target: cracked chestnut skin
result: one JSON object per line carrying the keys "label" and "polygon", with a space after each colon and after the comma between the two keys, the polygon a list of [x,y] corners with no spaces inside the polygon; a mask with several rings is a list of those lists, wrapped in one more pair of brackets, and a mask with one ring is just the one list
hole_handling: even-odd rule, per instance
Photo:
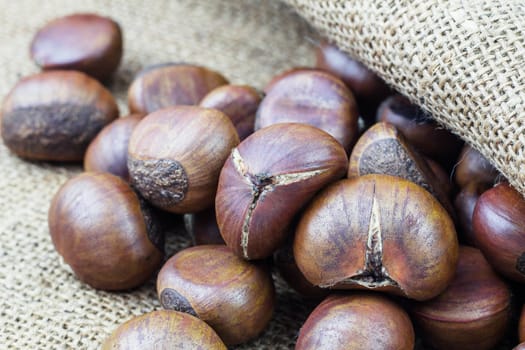
{"label": "cracked chestnut skin", "polygon": [[330,295],[314,309],[301,329],[295,349],[300,350],[307,350],[328,349],[335,350],[358,349],[385,349],[410,350],[414,349],[415,337],[414,330],[409,317],[402,308],[386,297],[378,294],[357,292],[346,295]]}
{"label": "cracked chestnut skin", "polygon": [[227,79],[217,72],[207,68],[195,65],[172,63],[166,63],[147,67],[138,73],[128,90],[128,105],[131,113],[150,113],[160,109],[176,105],[197,105],[206,94],[217,87],[228,84]]}
{"label": "cracked chestnut skin", "polygon": [[436,349],[467,350],[484,350],[493,349],[505,334],[507,326],[510,320],[512,306],[510,287],[491,267],[478,249],[461,245],[459,252],[459,259],[454,278],[445,291],[435,298],[424,302],[413,302],[410,306],[411,314],[415,324],[421,329],[425,341],[435,346]]}
{"label": "cracked chestnut skin", "polygon": [[119,65],[123,52],[122,33],[118,24],[111,19],[93,14],[87,13],[83,14],[76,14],[58,18],[47,24],[37,32],[31,44],[30,53],[33,60],[44,70],[59,69],[67,69],[81,71],[101,81],[107,80]]}
{"label": "cracked chestnut skin", "polygon": [[179,214],[190,213],[203,210],[213,205],[218,180],[221,169],[232,148],[239,143],[238,135],[229,117],[220,111],[193,106],[174,106],[157,111],[146,116],[135,128],[130,138],[128,152],[128,166],[131,182],[144,198],[161,209]]}
{"label": "cracked chestnut skin", "polygon": [[308,201],[320,189],[343,176],[347,168],[347,156],[339,142],[322,130],[305,124],[291,123],[282,123],[273,125],[255,132],[234,149],[226,161],[220,175],[215,205],[219,229],[227,245],[238,255],[247,259],[262,259],[268,257],[283,243],[294,216]]}
{"label": "cracked chestnut skin", "polygon": [[477,201],[472,218],[472,226],[475,240],[477,245],[494,269],[506,277],[520,283],[525,283],[525,200],[521,194],[506,183],[500,183],[482,194]]}
{"label": "cracked chestnut skin", "polygon": [[19,81],[4,100],[1,113],[1,132],[5,145],[14,153],[20,157],[35,160],[58,161],[81,161],[89,144],[102,128],[118,117],[118,108],[112,95],[96,80],[81,72],[69,71],[49,71],[27,77]]}
{"label": "cracked chestnut skin", "polygon": [[458,256],[458,244],[453,222],[443,208],[431,194],[412,182],[392,176],[373,174],[350,179],[338,181],[319,193],[306,209],[298,225],[294,242],[294,254],[298,266],[308,280],[315,285],[335,289],[369,289],[382,291],[418,300],[426,300],[436,296],[445,289],[453,277]]}
{"label": "cracked chestnut skin", "polygon": [[326,72],[312,69],[295,69],[281,75],[272,81],[266,91],[266,95],[258,108],[255,124],[256,130],[278,123],[305,123],[322,129],[338,140],[349,153],[357,138],[358,130],[358,110],[353,94],[340,79]]}
{"label": "cracked chestnut skin", "polygon": [[49,231],[56,250],[73,270],[79,279],[97,289],[110,290],[123,290],[139,286],[155,273],[163,261],[163,234],[158,226],[151,210],[124,180],[111,174],[86,172],[71,179],[62,186],[52,200],[48,215]]}
{"label": "cracked chestnut skin", "polygon": [[204,322],[193,316],[180,312],[168,310],[158,310],[137,316],[124,323],[114,330],[110,336],[103,342],[101,350],[128,350],[132,349],[155,350],[169,350],[173,349],[184,350],[206,349],[207,350],[227,350],[225,345],[213,329]]}
{"label": "cracked chestnut skin", "polygon": [[228,345],[240,344],[256,337],[265,329],[272,316],[275,304],[275,295],[273,283],[269,270],[264,265],[250,263],[236,256],[225,245],[201,245],[180,251],[167,261],[159,273],[157,281],[157,290],[161,304],[166,309],[171,309],[188,313],[198,317],[210,325]]}

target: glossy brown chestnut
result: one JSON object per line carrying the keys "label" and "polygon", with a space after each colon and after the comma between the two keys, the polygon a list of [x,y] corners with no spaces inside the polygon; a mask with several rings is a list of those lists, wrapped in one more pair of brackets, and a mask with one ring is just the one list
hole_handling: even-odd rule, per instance
{"label": "glossy brown chestnut", "polygon": [[310,69],[306,70],[294,70],[281,76],[277,81],[273,81],[270,88],[266,89],[266,95],[261,103],[257,112],[255,126],[256,130],[278,123],[305,123],[319,128],[327,132],[340,142],[347,151],[351,149],[357,137],[358,127],[358,112],[356,103],[352,94],[341,80],[325,72]]}
{"label": "glossy brown chestnut", "polygon": [[213,205],[220,171],[231,151],[239,142],[236,130],[228,116],[217,110],[193,106],[175,106],[149,114],[135,127],[130,139],[128,153],[128,167],[132,184],[146,199],[159,208],[176,213],[189,213],[203,210]]}
{"label": "glossy brown chestnut", "polygon": [[478,200],[473,213],[472,224],[475,240],[478,246],[494,269],[508,278],[521,283],[525,283],[525,200],[521,194],[505,183],[501,183],[483,193]]}
{"label": "glossy brown chestnut", "polygon": [[315,285],[335,289],[369,289],[383,291],[418,300],[426,300],[436,296],[446,288],[454,274],[458,253],[458,244],[454,226],[447,213],[432,195],[419,186],[409,181],[393,176],[372,174],[336,182],[319,193],[309,204],[299,222],[294,242],[294,255],[298,266],[308,280]]}
{"label": "glossy brown chestnut", "polygon": [[202,107],[218,109],[230,117],[239,135],[241,141],[251,134],[254,130],[255,115],[261,101],[261,94],[257,90],[250,86],[244,85],[223,85],[209,92],[201,101],[199,105]]}
{"label": "glossy brown chestnut", "polygon": [[294,216],[313,195],[324,186],[340,178],[345,174],[347,166],[347,158],[343,147],[331,136],[322,130],[305,124],[289,123],[282,123],[273,125],[255,132],[234,149],[226,161],[220,175],[215,204],[219,229],[227,245],[238,255],[248,259],[260,259],[268,257],[284,242],[288,227]]}
{"label": "glossy brown chestnut", "polygon": [[377,113],[377,120],[389,123],[395,126],[415,148],[425,155],[438,161],[448,170],[454,165],[464,143],[458,137],[436,123],[431,116],[423,111],[417,106],[413,104],[405,97],[400,95],[396,95],[388,98],[379,106]]}
{"label": "glossy brown chestnut", "polygon": [[44,70],[57,69],[64,69],[81,71],[99,80],[106,80],[117,68],[121,60],[123,50],[122,35],[119,25],[111,19],[94,14],[75,14],[53,20],[37,32],[31,44],[30,53],[33,60]]}
{"label": "glossy brown chestnut", "polygon": [[375,118],[376,110],[381,101],[391,94],[391,91],[385,82],[360,62],[353,59],[335,46],[325,41],[321,41],[316,48],[316,66],[321,69],[327,71],[340,78],[353,93],[358,103],[361,112],[367,120]]}
{"label": "glossy brown chestnut", "polygon": [[347,295],[332,295],[328,297],[319,305],[312,312],[301,329],[295,349],[300,350],[309,350],[328,349],[335,350],[358,349],[389,349],[410,350],[414,349],[415,337],[414,330],[410,319],[404,310],[386,297],[376,294],[354,293]]}
{"label": "glossy brown chestnut", "polygon": [[481,183],[488,187],[493,185],[495,183],[499,173],[485,157],[475,149],[468,145],[465,145],[457,160],[457,165],[455,169],[455,182],[461,187],[465,187],[470,182],[476,182]]}
{"label": "glossy brown chestnut", "polygon": [[84,159],[84,170],[94,172],[107,172],[120,177],[127,181],[129,180],[129,175],[127,165],[129,139],[134,128],[144,116],[143,114],[133,114],[128,116],[117,119],[102,129],[101,131],[90,144],[87,149]]}
{"label": "glossy brown chestnut", "polygon": [[82,161],[87,146],[103,127],[118,117],[118,109],[115,101],[110,92],[103,87],[100,83],[81,72],[69,71],[50,71],[27,77],[18,82],[5,99],[2,107],[1,126],[2,137],[6,146],[14,153],[20,157],[37,160],[60,161]]}
{"label": "glossy brown chestnut", "polygon": [[456,221],[461,229],[459,233],[461,241],[462,239],[467,245],[476,246],[476,243],[472,227],[472,219],[475,206],[482,193],[488,189],[488,187],[485,183],[477,182],[468,182],[457,195],[454,201],[454,205],[456,210],[458,220]]}
{"label": "glossy brown chestnut", "polygon": [[178,105],[197,105],[207,93],[219,86],[228,84],[228,81],[219,73],[204,67],[185,64],[166,63],[152,66],[146,68],[139,73],[132,83],[128,91],[128,104],[131,113],[150,113],[163,108]]}
{"label": "glossy brown chestnut", "polygon": [[459,259],[454,278],[445,291],[434,299],[423,302],[413,303],[411,307],[414,323],[418,325],[423,333],[423,339],[438,349],[465,350],[473,349],[480,350],[492,349],[503,337],[510,319],[511,303],[511,292],[509,286],[496,274],[478,249],[465,246],[461,246],[459,252]]}
{"label": "glossy brown chestnut", "polygon": [[152,350],[169,350],[173,349],[184,350],[204,349],[207,350],[226,350],[227,348],[213,329],[204,322],[197,318],[185,313],[168,310],[158,310],[139,316],[133,318],[120,326],[106,339],[101,348],[103,350],[129,350],[133,349]]}
{"label": "glossy brown chestnut", "polygon": [[408,143],[400,132],[393,125],[382,122],[378,122],[367,130],[359,139],[351,153],[348,171],[348,177],[362,176],[368,174],[383,174],[395,176],[414,182],[428,191],[435,196],[449,213],[450,215],[454,215],[453,207],[445,190],[440,180],[422,156]]}
{"label": "glossy brown chestnut", "polygon": [[185,214],[184,217],[185,228],[191,237],[194,245],[219,244],[225,244],[225,243],[221,235],[217,224],[214,206],[193,214]]}
{"label": "glossy brown chestnut", "polygon": [[204,245],[188,248],[179,252],[167,261],[159,273],[157,281],[157,290],[161,304],[166,309],[170,309],[186,312],[198,317],[210,325],[227,345],[231,345],[245,342],[258,336],[266,327],[272,316],[275,302],[274,287],[269,271],[264,267],[247,262],[235,255],[225,245]]}
{"label": "glossy brown chestnut", "polygon": [[97,289],[112,290],[122,290],[135,287],[146,281],[159,267],[163,258],[163,237],[157,227],[151,211],[123,179],[107,173],[83,173],[66,182],[54,196],[49,210],[48,221],[51,237],[56,250],[73,270],[79,279]]}

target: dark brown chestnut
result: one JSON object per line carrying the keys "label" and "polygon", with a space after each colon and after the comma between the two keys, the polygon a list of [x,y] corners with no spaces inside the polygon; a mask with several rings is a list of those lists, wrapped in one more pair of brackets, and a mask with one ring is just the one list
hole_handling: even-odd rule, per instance
{"label": "dark brown chestnut", "polygon": [[167,211],[184,214],[203,210],[213,205],[221,168],[232,150],[239,142],[238,135],[229,117],[217,110],[193,106],[176,106],[157,111],[146,116],[135,128],[130,139],[128,151],[128,167],[132,185],[152,204]]}
{"label": "dark brown chestnut", "polygon": [[348,177],[362,176],[368,174],[383,174],[397,176],[415,183],[422,187],[434,195],[451,215],[455,215],[451,202],[440,180],[421,155],[408,143],[400,132],[393,125],[382,122],[378,122],[367,130],[359,139],[351,153],[348,170]]}
{"label": "dark brown chestnut", "polygon": [[251,134],[254,130],[255,115],[262,98],[261,94],[257,90],[250,86],[244,85],[223,85],[209,92],[201,101],[199,105],[202,107],[218,109],[230,117],[235,126],[241,141]]}
{"label": "dark brown chestnut", "polygon": [[509,286],[496,274],[478,249],[462,246],[459,251],[459,258],[457,268],[453,280],[444,292],[432,300],[412,304],[411,309],[414,323],[419,326],[423,334],[423,339],[438,349],[465,350],[473,349],[482,350],[492,349],[503,337],[510,319],[511,305],[511,292]]}
{"label": "dark brown chestnut", "polygon": [[143,114],[134,114],[117,119],[102,129],[101,131],[90,144],[87,149],[84,159],[84,170],[94,172],[107,172],[120,177],[128,181],[129,175],[127,165],[129,139],[134,128],[144,116]]}
{"label": "dark brown chestnut", "polygon": [[33,60],[44,70],[57,69],[64,69],[81,71],[99,80],[107,80],[119,65],[123,52],[122,33],[118,24],[111,19],[94,14],[74,14],[53,20],[37,32],[31,44],[30,53]]}
{"label": "dark brown chestnut", "polygon": [[255,126],[256,130],[278,123],[305,123],[319,128],[327,132],[340,142],[347,151],[351,149],[357,137],[358,129],[358,112],[356,103],[352,94],[341,80],[323,71],[308,69],[294,70],[282,75],[278,80],[271,83],[271,87],[266,89],[266,95],[261,103],[257,112]]}
{"label": "dark brown chestnut", "polygon": [[521,312],[519,320],[518,331],[519,341],[521,342],[525,342],[525,305],[523,305],[521,311]]}
{"label": "dark brown chestnut", "polygon": [[133,349],[154,350],[180,349],[227,350],[226,346],[212,328],[199,319],[188,314],[180,312],[168,310],[158,310],[139,316],[133,318],[115,329],[102,345],[101,350],[129,350]]}
{"label": "dark brown chestnut", "polygon": [[268,257],[284,242],[289,225],[296,214],[319,189],[344,176],[347,166],[347,155],[340,143],[327,133],[310,125],[294,123],[280,123],[258,130],[243,141],[231,154],[226,161],[220,175],[215,204],[219,229],[227,245],[238,255],[247,259],[260,259]]}
{"label": "dark brown chestnut", "polygon": [[189,313],[207,322],[228,345],[240,344],[256,337],[264,330],[271,318],[274,309],[275,299],[273,282],[269,272],[264,266],[259,266],[246,261],[236,256],[225,245],[203,245],[185,249],[176,254],[166,262],[159,273],[157,281],[157,290],[161,304],[165,308]]}
{"label": "dark brown chestnut", "polygon": [[388,97],[379,107],[377,113],[377,120],[389,123],[395,126],[417,150],[429,157],[436,160],[448,171],[454,165],[463,145],[461,139],[436,123],[431,116],[412,103],[406,97],[399,95]]}
{"label": "dark brown chestnut", "polygon": [[373,72],[360,62],[352,58],[335,46],[325,41],[321,41],[316,48],[316,66],[320,69],[325,70],[340,78],[353,93],[356,98],[361,113],[368,122],[375,118],[376,110],[379,104],[392,93],[386,83]]}
{"label": "dark brown chestnut", "polygon": [[122,290],[135,287],[146,281],[159,267],[163,258],[163,237],[150,210],[125,181],[118,177],[107,173],[83,173],[71,179],[63,185],[53,198],[49,211],[48,221],[51,237],[56,250],[73,270],[79,279],[97,289],[112,290]]}
{"label": "dark brown chestnut", "polygon": [[112,94],[97,81],[81,72],[69,71],[50,71],[27,77],[18,82],[5,99],[2,107],[1,126],[2,137],[6,146],[15,154],[24,158],[36,160],[61,161],[82,161],[85,151],[91,141],[103,127],[118,117],[118,108]]}
{"label": "dark brown chestnut", "polygon": [[150,113],[163,108],[178,105],[197,105],[207,93],[219,86],[228,84],[228,81],[219,73],[204,67],[186,64],[167,63],[148,67],[139,72],[129,88],[128,93],[128,104],[131,113]]}
{"label": "dark brown chestnut", "polygon": [[472,218],[472,225],[476,243],[494,269],[508,278],[521,283],[525,283],[525,200],[520,193],[505,183],[500,183],[482,194],[477,201]]}
{"label": "dark brown chestnut", "polygon": [[339,181],[331,185],[319,193],[304,211],[297,228],[294,243],[294,255],[298,266],[308,280],[316,286],[335,289],[369,289],[387,292],[418,300],[427,300],[440,294],[450,282],[455,270],[458,253],[458,243],[453,223],[448,214],[430,193],[412,182],[394,176],[372,174]]}
{"label": "dark brown chestnut", "polygon": [[347,295],[332,295],[328,297],[319,305],[312,312],[301,329],[299,335],[295,350],[311,350],[326,349],[335,350],[358,349],[389,349],[410,350],[414,349],[415,337],[413,326],[407,313],[399,306],[387,298],[377,294],[354,293]]}
{"label": "dark brown chestnut", "polygon": [[218,244],[225,244],[218,227],[216,219],[216,215],[214,207],[209,208],[193,214],[184,214],[184,221],[186,230],[192,238],[193,244],[195,245]]}
{"label": "dark brown chestnut", "polygon": [[465,187],[468,183],[473,182],[480,183],[488,187],[492,186],[495,183],[499,173],[494,167],[480,152],[468,145],[465,145],[457,160],[457,165],[455,169],[455,182],[461,187]]}
{"label": "dark brown chestnut", "polygon": [[462,231],[459,232],[459,238],[467,244],[473,246],[477,246],[474,235],[472,225],[473,212],[477,202],[482,193],[488,189],[487,184],[479,182],[468,182],[457,195],[454,201],[454,204],[458,218],[457,222]]}

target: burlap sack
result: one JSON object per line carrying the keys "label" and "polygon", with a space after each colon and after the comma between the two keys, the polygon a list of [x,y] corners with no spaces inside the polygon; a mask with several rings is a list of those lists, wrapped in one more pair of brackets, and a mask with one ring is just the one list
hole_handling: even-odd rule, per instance
{"label": "burlap sack", "polygon": [[[439,120],[479,147],[518,186],[523,189],[523,175],[518,174],[523,162],[522,124],[518,118],[523,116],[523,71],[519,70],[523,57],[523,41],[517,30],[523,22],[524,9],[514,0],[510,0],[491,6],[475,1],[462,1],[460,5],[439,0],[400,1],[318,1],[288,0],[302,13],[340,45],[364,61],[393,85],[434,113]],[[90,11],[113,17],[121,24],[125,37],[125,57],[109,89],[117,96],[122,115],[126,113],[126,90],[135,72],[146,65],[169,61],[197,62],[223,72],[232,82],[250,84],[260,88],[275,74],[289,67],[312,65],[313,57],[308,38],[313,36],[308,26],[288,7],[277,1],[159,0],[149,2],[118,0],[52,0],[37,2],[30,0],[0,0],[0,97],[4,97],[19,78],[38,71],[28,58],[28,46],[35,31],[52,18],[79,11]],[[0,349],[97,349],[104,338],[119,324],[136,315],[159,308],[153,281],[130,293],[107,293],[94,290],[78,281],[53,249],[47,227],[47,212],[51,198],[61,184],[81,170],[79,166],[25,162],[14,156],[0,142]],[[276,282],[278,307],[270,326],[260,338],[238,349],[292,349],[300,327],[314,305],[305,301],[286,287],[278,276],[274,276]],[[180,232],[170,232],[168,255],[190,244],[189,238]]]}
{"label": "burlap sack", "polygon": [[341,48],[369,66],[395,88],[428,111],[443,125],[450,129],[481,151],[507,178],[513,186],[525,195],[525,6],[522,0],[326,0],[285,0],[291,4],[312,24]]}
{"label": "burlap sack", "polygon": [[[262,88],[275,74],[295,65],[312,65],[313,54],[306,38],[310,35],[307,25],[288,7],[277,1],[168,0],[162,1],[97,0],[69,1],[65,0],[23,1],[0,0],[0,98],[4,97],[19,78],[38,71],[27,55],[30,41],[37,29],[55,17],[79,11],[92,11],[113,17],[121,24],[125,38],[125,53],[123,61],[109,89],[117,95],[122,115],[127,113],[126,90],[134,74],[145,65],[170,61],[195,62],[223,72],[232,82],[249,84]],[[50,200],[61,184],[81,169],[77,166],[25,162],[12,155],[0,141],[0,349],[98,349],[103,340],[116,326],[132,317],[159,308],[153,279],[147,285],[130,293],[109,293],[96,291],[78,281],[53,248],[47,228],[47,212]],[[263,336],[239,349],[288,349],[293,347],[299,328],[313,305],[305,302],[290,290],[276,276],[278,305],[274,319]],[[180,233],[170,233],[168,255],[190,244],[190,239]]]}

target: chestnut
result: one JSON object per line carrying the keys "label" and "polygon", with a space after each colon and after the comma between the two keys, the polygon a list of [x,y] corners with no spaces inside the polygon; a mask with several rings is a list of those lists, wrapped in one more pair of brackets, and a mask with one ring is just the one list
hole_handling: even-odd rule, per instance
{"label": "chestnut", "polygon": [[437,198],[450,215],[455,215],[452,205],[446,192],[440,180],[421,155],[411,147],[400,132],[393,125],[382,122],[378,122],[367,130],[359,139],[351,153],[348,170],[348,177],[360,176],[368,174],[383,174],[397,176],[413,182],[419,185],[427,190]]}
{"label": "chestnut", "polygon": [[219,73],[204,67],[186,64],[166,63],[148,67],[139,72],[134,80],[128,90],[128,105],[131,113],[144,113],[148,114],[157,110],[176,105],[197,105],[207,93],[219,86],[227,84],[229,82]]}
{"label": "chestnut", "polygon": [[478,249],[462,245],[459,250],[458,264],[453,280],[444,292],[435,298],[424,302],[412,303],[411,308],[414,323],[419,326],[423,334],[423,338],[437,349],[459,349],[463,350],[474,349],[492,349],[503,337],[510,319],[511,305],[511,292],[509,286],[496,274]]}
{"label": "chestnut", "polygon": [[262,98],[260,93],[251,86],[243,85],[224,85],[216,88],[209,92],[201,101],[199,105],[202,107],[218,109],[230,117],[235,126],[241,141],[251,134],[254,130],[255,115]]}
{"label": "chestnut", "polygon": [[84,13],[70,15],[53,20],[38,31],[32,41],[30,51],[31,57],[43,70],[58,69],[64,69],[81,71],[99,80],[107,80],[117,68],[121,60],[123,49],[122,33],[119,25],[111,19],[94,14]]}
{"label": "chestnut", "polygon": [[487,184],[473,181],[466,184],[457,195],[454,201],[454,204],[458,218],[457,222],[461,230],[459,233],[462,240],[467,244],[473,246],[477,246],[474,235],[472,225],[473,212],[477,202],[482,193],[488,189]]}
{"label": "chestnut", "polygon": [[163,236],[156,224],[155,218],[145,202],[141,200],[128,184],[119,177],[106,173],[88,173],[78,175],[66,182],[55,195],[51,203],[48,216],[49,229],[54,246],[79,279],[97,289],[112,290],[122,290],[135,287],[146,281],[159,267],[163,258]]}
{"label": "chestnut", "polygon": [[424,157],[427,164],[434,174],[437,180],[438,186],[442,188],[443,192],[446,194],[447,198],[451,198],[454,188],[453,184],[451,180],[451,177],[440,164],[436,161],[428,157]]}
{"label": "chestnut", "polygon": [[18,82],[5,99],[2,107],[1,126],[2,137],[6,146],[14,153],[21,157],[34,160],[61,161],[82,161],[85,151],[91,141],[103,127],[118,117],[118,108],[112,94],[97,81],[81,72],[69,71],[49,71],[27,77]]}
{"label": "chestnut", "polygon": [[266,89],[266,95],[261,103],[257,112],[255,126],[256,130],[278,123],[305,123],[319,128],[327,132],[340,142],[347,151],[351,149],[356,139],[358,131],[358,112],[356,103],[352,94],[341,80],[325,72],[309,69],[292,70],[281,76],[278,80],[271,83],[271,87]]}
{"label": "chestnut", "polygon": [[481,250],[488,261],[494,269],[508,278],[521,283],[525,283],[525,200],[520,193],[505,183],[501,183],[484,192],[479,198],[474,209],[472,220],[472,226],[477,247]]}
{"label": "chestnut", "polygon": [[227,348],[213,329],[201,320],[186,313],[168,310],[159,310],[135,317],[116,328],[112,333],[103,343],[101,349],[104,350],[119,350],[142,349],[146,350],[185,349],[227,350]]}
{"label": "chestnut", "polygon": [[204,210],[213,204],[220,171],[231,150],[239,143],[238,135],[229,117],[217,110],[193,106],[175,106],[156,111],[145,117],[135,128],[130,138],[128,152],[128,168],[132,185],[150,202],[163,210],[182,214]]}
{"label": "chestnut", "polygon": [[235,255],[225,245],[203,245],[185,249],[177,253],[167,261],[158,274],[157,287],[160,302],[165,309],[170,309],[186,312],[198,317],[210,325],[227,345],[231,345],[243,343],[258,336],[265,328],[272,317],[275,301],[275,295],[273,283],[270,273],[265,267],[247,262]]}
{"label": "chestnut", "polygon": [[117,119],[102,129],[88,147],[84,159],[84,170],[94,172],[107,172],[129,181],[129,175],[127,165],[128,149],[129,139],[134,128],[144,116],[144,114],[131,114],[131,115]]}
{"label": "chestnut", "polygon": [[381,101],[391,94],[391,91],[387,84],[373,72],[360,62],[352,58],[335,46],[325,41],[321,41],[316,47],[316,66],[320,69],[324,70],[340,78],[353,93],[356,98],[361,113],[365,118],[369,122],[375,118],[376,110]]}
{"label": "chestnut", "polygon": [[377,121],[381,121],[389,123],[395,126],[415,148],[425,155],[438,161],[444,168],[448,170],[454,165],[458,155],[463,145],[461,139],[436,123],[431,116],[412,103],[405,97],[401,95],[396,95],[388,98],[379,106],[377,113]]}
{"label": "chestnut", "polygon": [[414,349],[415,337],[413,326],[407,313],[399,306],[384,296],[371,293],[355,293],[347,295],[331,295],[315,308],[301,328],[295,350],[306,350],[329,349],[333,350],[356,349],[389,349],[410,350]]}
{"label": "chestnut", "polygon": [[480,152],[468,145],[465,145],[458,158],[455,170],[455,182],[461,187],[465,187],[470,182],[475,182],[480,183],[488,187],[493,185],[495,183],[499,173],[494,167]]}
{"label": "chestnut", "polygon": [[294,244],[294,255],[298,266],[308,280],[316,286],[334,289],[368,289],[382,291],[418,300],[425,300],[435,297],[445,289],[453,277],[458,255],[458,243],[453,223],[445,210],[430,193],[412,182],[393,176],[372,174],[339,181],[324,189],[313,199],[305,210],[298,224]]}
{"label": "chestnut", "polygon": [[216,215],[214,207],[209,208],[193,214],[184,214],[184,220],[185,228],[191,237],[194,245],[219,244],[225,244],[218,227],[216,219]]}
{"label": "chestnut", "polygon": [[243,141],[232,151],[220,173],[215,205],[219,229],[227,245],[238,255],[247,259],[262,259],[270,256],[285,240],[288,227],[294,216],[319,189],[344,176],[347,166],[347,156],[341,144],[329,134],[313,126],[295,123],[280,123],[258,130]]}

